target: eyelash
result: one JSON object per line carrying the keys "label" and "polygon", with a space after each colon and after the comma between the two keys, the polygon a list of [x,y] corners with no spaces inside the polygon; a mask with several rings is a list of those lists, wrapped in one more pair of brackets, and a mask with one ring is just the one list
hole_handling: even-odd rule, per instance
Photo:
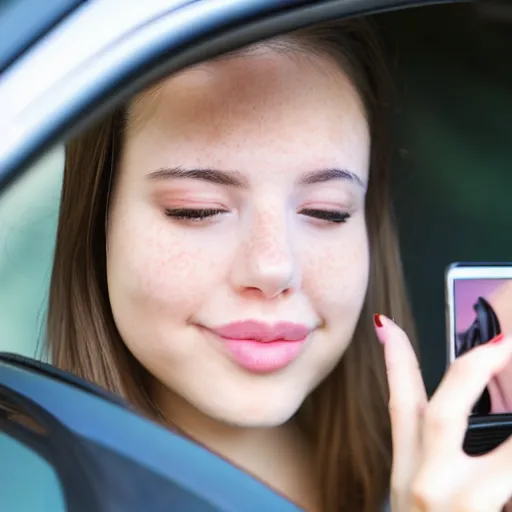
{"label": "eyelash", "polygon": [[225,210],[215,209],[198,209],[180,208],[178,209],[166,209],[165,214],[169,217],[174,218],[178,220],[201,221],[205,219],[213,217],[226,212]]}
{"label": "eyelash", "polygon": [[332,223],[338,224],[345,223],[350,218],[350,214],[344,211],[315,209],[311,208],[307,208],[300,211],[301,214],[317,219],[326,221]]}
{"label": "eyelash", "polygon": [[[224,210],[218,209],[195,209],[182,208],[178,209],[166,209],[165,212],[166,216],[179,220],[185,220],[194,222],[198,222],[212,218],[223,213],[228,213]],[[307,208],[300,211],[301,214],[321,220],[336,224],[345,223],[350,218],[350,214],[344,211],[326,210]]]}

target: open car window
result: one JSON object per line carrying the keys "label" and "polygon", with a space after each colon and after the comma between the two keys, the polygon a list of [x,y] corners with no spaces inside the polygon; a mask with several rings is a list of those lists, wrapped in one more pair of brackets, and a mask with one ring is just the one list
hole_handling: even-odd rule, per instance
{"label": "open car window", "polygon": [[[432,392],[445,370],[445,348],[443,343],[430,343],[426,335],[442,341],[446,336],[443,274],[448,263],[459,260],[499,260],[504,238],[496,235],[507,229],[506,192],[510,175],[507,171],[511,156],[507,128],[512,106],[510,97],[512,68],[504,66],[510,45],[509,12],[505,4],[448,3],[439,5],[419,7],[378,14],[375,18],[396,57],[395,79],[398,98],[395,120],[394,196],[401,236],[404,265],[419,333],[427,388]],[[0,196],[0,239],[3,249],[0,253],[0,275],[4,284],[0,289],[0,315],[3,332],[2,349],[32,356],[43,341],[47,286],[50,276],[63,164],[63,146],[58,146],[39,156],[18,184]],[[61,121],[42,109],[33,118],[41,127],[36,136],[47,137],[46,129]],[[87,113],[75,108],[87,98],[73,96],[63,112],[72,118],[87,117]],[[0,181],[5,185],[10,181],[9,160],[3,160],[4,166],[0,163]],[[236,33],[216,48],[209,39],[208,47],[211,52],[236,45]],[[338,2],[318,2],[331,8],[314,16],[343,12]],[[428,272],[439,278],[426,281],[418,252],[428,260]],[[355,12],[378,6],[365,2],[355,2],[349,6]],[[40,69],[48,57],[57,55],[46,46],[36,69]],[[246,21],[255,19],[263,3],[254,4]],[[133,34],[135,17],[125,14],[124,22]],[[279,19],[284,19],[289,2],[282,3]],[[12,88],[11,76],[7,90],[0,85],[0,101],[6,101],[1,93]],[[28,130],[27,117],[21,117],[20,127]],[[168,9],[181,5],[189,12],[185,2],[173,2]],[[103,87],[108,87],[107,75],[116,69],[105,71]],[[84,88],[91,98],[100,90]],[[107,103],[92,103],[102,112]],[[160,10],[164,5],[154,1],[152,9]],[[254,36],[251,28],[246,28],[248,41]],[[197,51],[206,56],[205,48],[198,44]],[[125,62],[134,67],[136,63],[129,56]],[[243,10],[249,4],[234,2]],[[185,57],[195,60],[191,49]],[[458,193],[461,183],[465,184],[464,193]],[[295,23],[302,23],[297,10]],[[164,24],[164,16],[155,20]],[[33,78],[22,83],[34,84]],[[102,99],[118,89],[119,84]]]}
{"label": "open car window", "polygon": [[[434,391],[446,367],[445,348],[444,271],[448,263],[459,260],[499,260],[512,246],[505,234],[509,225],[508,195],[512,154],[508,126],[512,111],[512,66],[506,66],[512,42],[507,6],[485,10],[472,3],[429,5],[387,13],[402,3],[384,0],[298,1],[133,1],[134,12],[122,12],[109,34],[98,29],[107,25],[102,13],[113,13],[119,4],[114,0],[94,0],[81,7],[54,34],[48,31],[66,16],[65,3],[53,2],[47,13],[24,39],[11,38],[12,47],[0,47],[0,68],[11,65],[0,79],[0,132],[6,136],[0,138],[0,351],[38,357],[45,337],[45,318],[62,182],[65,141],[161,77],[212,56],[275,33],[332,16],[371,12],[396,59],[393,71],[398,97],[395,120],[396,143],[393,156],[393,192],[401,238],[404,267],[418,329],[427,391]],[[0,456],[0,491],[9,484],[8,512],[31,510],[34,502],[18,493],[24,473],[19,468],[34,467],[34,494],[40,484],[47,492],[38,504],[40,512],[66,510],[65,488],[54,463],[45,458],[21,433],[31,431],[32,441],[45,434],[19,412],[4,406],[0,421],[0,453],[19,460],[12,473]],[[125,433],[118,437],[109,418],[121,419],[118,409],[97,407],[110,434],[104,440],[93,424],[76,422],[72,394],[62,391],[70,407],[58,419],[75,433],[96,443],[91,451],[109,467],[134,472],[129,463],[136,459],[145,469],[158,467],[167,432],[155,429],[151,447],[144,451]],[[219,468],[232,476],[229,468],[176,442],[178,453],[208,461],[205,482]],[[195,478],[192,464],[182,471],[172,460],[162,470],[165,479]],[[28,379],[29,385],[21,391],[44,400],[37,383]],[[0,30],[6,18],[8,2],[0,5]],[[82,385],[73,386],[99,400],[100,395]],[[58,61],[61,47],[76,48],[76,55],[69,51]],[[169,499],[183,499],[179,483]],[[138,416],[133,425],[142,431],[148,426]],[[99,37],[91,37],[90,28],[96,18]],[[49,63],[55,64],[54,74],[44,72]],[[47,407],[57,407],[56,400],[48,399]],[[477,441],[475,451],[489,445]],[[115,401],[104,400],[114,408]]]}
{"label": "open car window", "polygon": [[45,332],[45,315],[47,310],[48,290],[56,233],[64,158],[64,147],[58,147],[40,159],[6,194],[0,195],[0,294],[0,351],[11,352],[33,357],[40,356]]}

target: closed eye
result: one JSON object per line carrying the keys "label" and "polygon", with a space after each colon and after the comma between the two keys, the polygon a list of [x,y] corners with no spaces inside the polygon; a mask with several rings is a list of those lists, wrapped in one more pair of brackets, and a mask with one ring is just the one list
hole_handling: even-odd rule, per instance
{"label": "closed eye", "polygon": [[347,221],[350,217],[350,213],[343,211],[331,210],[327,210],[308,208],[304,208],[299,213],[306,216],[333,223],[343,223]]}
{"label": "closed eye", "polygon": [[218,209],[203,209],[181,208],[174,209],[166,209],[165,212],[166,216],[181,220],[200,221],[209,218],[211,218],[223,213],[227,213],[226,210]]}
{"label": "closed eye", "polygon": [[[218,209],[205,209],[183,208],[177,208],[173,209],[166,209],[165,212],[166,216],[179,220],[198,221],[208,219],[227,212],[226,210]],[[310,208],[306,208],[298,212],[302,215],[333,223],[344,223],[350,218],[350,214],[344,211],[316,209]]]}

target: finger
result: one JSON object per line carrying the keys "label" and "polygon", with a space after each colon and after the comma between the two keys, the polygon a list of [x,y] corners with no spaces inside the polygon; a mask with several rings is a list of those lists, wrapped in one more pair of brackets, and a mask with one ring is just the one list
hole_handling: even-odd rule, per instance
{"label": "finger", "polygon": [[461,491],[455,499],[458,509],[491,512],[510,512],[511,508],[512,486],[512,440],[508,440],[497,449],[487,455],[480,457],[471,458],[472,474],[465,489],[461,489]]}
{"label": "finger", "polygon": [[[512,500],[512,437],[510,434],[508,438],[498,446],[498,447],[479,458],[482,464],[483,465],[492,469],[486,471],[486,474],[492,475],[499,480],[502,478],[508,481],[508,485],[509,493],[506,497],[508,502]],[[497,474],[502,475],[504,476],[498,476]],[[509,503],[509,509],[510,507],[511,503]]]}
{"label": "finger", "polygon": [[501,414],[509,412],[505,403],[501,385],[500,384],[497,377],[493,377],[487,385],[487,389],[489,394],[490,402],[490,414]]}
{"label": "finger", "polygon": [[392,485],[395,491],[408,489],[411,479],[415,473],[420,456],[422,411],[427,402],[427,396],[416,356],[406,333],[391,320],[383,315],[377,315],[375,321],[377,335],[384,347],[389,389],[389,406],[392,430],[393,454]]}
{"label": "finger", "polygon": [[512,338],[508,337],[473,349],[460,357],[451,365],[431,400],[425,412],[423,436],[425,455],[442,454],[446,456],[460,451],[467,427],[468,418],[472,408],[490,380],[507,364],[512,355]]}

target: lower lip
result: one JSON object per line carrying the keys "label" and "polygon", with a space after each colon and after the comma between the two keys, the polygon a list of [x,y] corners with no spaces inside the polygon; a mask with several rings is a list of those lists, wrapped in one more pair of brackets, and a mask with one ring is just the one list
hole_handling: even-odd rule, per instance
{"label": "lower lip", "polygon": [[246,340],[228,339],[224,338],[224,343],[235,362],[243,368],[254,373],[267,373],[277,371],[284,368],[289,365],[298,358],[305,343],[306,339],[295,341],[285,341],[263,342],[255,340]]}

